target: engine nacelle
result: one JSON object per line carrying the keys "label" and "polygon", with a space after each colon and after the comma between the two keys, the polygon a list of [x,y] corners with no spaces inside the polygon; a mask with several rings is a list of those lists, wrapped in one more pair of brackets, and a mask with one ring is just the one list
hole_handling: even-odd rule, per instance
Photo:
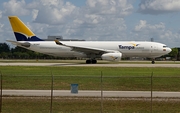
{"label": "engine nacelle", "polygon": [[116,61],[117,62],[121,60],[122,54],[123,53],[117,52],[113,53],[106,53],[101,56],[101,57],[103,60],[112,61]]}

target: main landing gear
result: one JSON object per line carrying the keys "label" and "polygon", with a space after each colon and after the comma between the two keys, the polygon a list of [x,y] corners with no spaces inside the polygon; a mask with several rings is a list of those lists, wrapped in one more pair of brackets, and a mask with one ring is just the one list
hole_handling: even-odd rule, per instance
{"label": "main landing gear", "polygon": [[152,59],[152,62],[150,63],[155,64],[155,59]]}
{"label": "main landing gear", "polygon": [[91,60],[86,60],[86,64],[96,64],[97,62],[97,60],[93,59],[89,59]]}

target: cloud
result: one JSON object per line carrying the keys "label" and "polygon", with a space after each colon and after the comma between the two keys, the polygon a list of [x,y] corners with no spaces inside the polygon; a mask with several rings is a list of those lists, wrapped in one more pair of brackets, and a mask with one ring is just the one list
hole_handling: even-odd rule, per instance
{"label": "cloud", "polygon": [[120,40],[126,37],[124,37],[125,32],[124,32],[127,28],[127,27],[125,23],[125,20],[122,18],[132,13],[133,6],[125,0],[87,0],[86,2],[86,6],[78,10],[80,12],[76,13],[78,14],[74,20],[72,25],[70,26],[74,26],[71,28],[76,28],[76,30],[70,30],[68,31],[72,32],[71,36],[77,36],[86,37],[87,40]]}
{"label": "cloud", "polygon": [[95,14],[106,15],[104,14],[108,15],[106,14],[113,15],[117,15],[123,17],[121,16],[126,16],[132,13],[133,7],[132,5],[127,2],[127,0],[87,0],[86,4],[90,14]]}
{"label": "cloud", "polygon": [[2,11],[0,9],[0,18],[2,18]]}
{"label": "cloud", "polygon": [[150,41],[151,38],[154,38],[154,42],[155,41],[163,43],[168,44],[168,43],[174,46],[180,45],[176,42],[179,42],[180,34],[180,33],[178,33],[171,31],[166,28],[165,24],[161,22],[157,24],[151,24],[149,23],[145,20],[140,20],[138,24],[134,27],[134,29],[131,33],[131,37],[134,37],[136,39],[148,41]]}
{"label": "cloud", "polygon": [[[32,12],[34,22],[47,24],[46,28],[42,29],[48,34],[53,34],[63,35],[64,38],[74,38],[90,40],[119,40],[120,35],[124,34],[123,32],[125,31],[127,27],[123,18],[124,17],[132,13],[133,6],[125,0],[87,0],[86,5],[83,7],[77,7],[72,4],[68,2],[64,2],[63,0],[51,0],[42,0],[40,1],[35,1],[38,3],[30,3],[32,4],[27,6],[31,7],[35,7]],[[38,4],[38,7],[35,6]],[[112,36],[115,35],[117,36]]]}
{"label": "cloud", "polygon": [[164,30],[165,28],[165,24],[161,22],[161,23],[153,25],[149,24],[148,25],[146,20],[140,20],[138,25],[136,25],[134,31],[139,32],[150,32],[148,31],[155,32],[160,30]]}
{"label": "cloud", "polygon": [[0,33],[3,33],[4,31],[3,26],[4,28],[4,24],[0,23]]}
{"label": "cloud", "polygon": [[20,15],[18,16],[23,15],[27,15],[31,12],[26,8],[26,4],[24,0],[19,1],[15,0],[11,0],[7,2],[5,2],[3,3],[3,7],[4,9],[3,14],[7,16],[8,15]]}
{"label": "cloud", "polygon": [[[87,0],[86,5],[85,7],[81,7],[81,8],[75,6],[69,2],[65,2],[62,0],[39,0],[41,1],[36,1],[38,5],[39,6],[35,8],[32,13],[34,18],[34,21],[38,23],[55,24],[62,24],[70,21],[72,22],[75,20],[79,21],[83,21],[82,23],[96,24],[104,20],[104,16],[106,17],[111,16],[111,18],[121,18],[126,16],[132,13],[133,7],[130,3],[127,2],[127,0]],[[32,4],[27,6],[31,7],[35,7],[35,3],[30,3]]]}
{"label": "cloud", "polygon": [[135,26],[133,31],[136,35],[136,37],[138,37],[142,39],[144,38],[144,40],[146,39],[150,40],[148,39],[153,38],[159,39],[160,35],[164,34],[166,32],[166,28],[164,23],[161,22],[157,24],[152,25],[146,22],[148,21],[144,20],[140,20],[138,24]]}
{"label": "cloud", "polygon": [[150,14],[155,15],[167,13],[176,12],[180,12],[180,1],[178,0],[141,0],[141,4],[140,2],[138,11],[139,12],[143,14]]}
{"label": "cloud", "polygon": [[54,24],[62,24],[66,22],[66,21],[70,19],[69,18],[73,17],[73,12],[76,8],[77,7],[72,4],[68,2],[65,3],[61,0],[41,0],[39,4],[40,4],[37,9],[34,13],[35,14],[34,17],[36,17],[35,20],[35,22],[39,23]]}

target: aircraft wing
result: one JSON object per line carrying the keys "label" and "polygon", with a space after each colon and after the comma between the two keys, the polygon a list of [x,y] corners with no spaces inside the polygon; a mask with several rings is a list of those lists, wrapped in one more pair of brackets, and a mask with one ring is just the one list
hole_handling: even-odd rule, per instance
{"label": "aircraft wing", "polygon": [[74,46],[66,45],[60,42],[59,40],[55,40],[55,43],[58,45],[60,45],[72,48],[72,51],[82,52],[88,55],[88,54],[92,54],[101,55],[105,53],[114,53],[115,51],[106,50],[97,48],[91,48],[78,46]]}

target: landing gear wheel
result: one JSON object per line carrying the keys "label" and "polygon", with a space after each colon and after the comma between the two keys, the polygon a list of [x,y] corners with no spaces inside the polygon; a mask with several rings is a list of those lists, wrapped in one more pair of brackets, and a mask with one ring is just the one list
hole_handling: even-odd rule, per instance
{"label": "landing gear wheel", "polygon": [[155,61],[153,59],[151,63],[154,64],[155,64]]}
{"label": "landing gear wheel", "polygon": [[86,64],[96,64],[97,62],[97,60],[86,60]]}
{"label": "landing gear wheel", "polygon": [[86,64],[91,64],[92,63],[91,60],[86,60]]}
{"label": "landing gear wheel", "polygon": [[92,64],[96,64],[97,62],[97,60],[92,60]]}

